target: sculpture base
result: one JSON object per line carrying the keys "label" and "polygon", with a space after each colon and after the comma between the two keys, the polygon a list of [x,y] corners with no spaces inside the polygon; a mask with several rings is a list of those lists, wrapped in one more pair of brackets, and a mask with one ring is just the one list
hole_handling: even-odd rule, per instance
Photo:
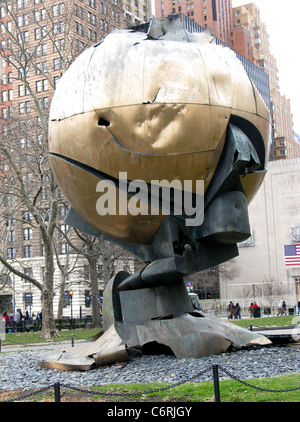
{"label": "sculpture base", "polygon": [[165,345],[178,358],[198,358],[228,351],[232,348],[239,349],[256,345],[263,346],[270,345],[271,341],[263,336],[236,326],[233,324],[205,314],[199,311],[191,312],[175,318],[151,320],[131,326],[139,340],[138,344],[126,344],[118,333],[120,329],[120,323],[115,323],[98,339],[91,345],[82,344],[78,346],[47,355],[37,363],[40,367],[64,370],[79,370],[84,371],[114,363],[128,361],[137,353],[142,353],[147,345]]}
{"label": "sculpture base", "polygon": [[129,275],[125,272],[119,272],[109,282],[105,289],[103,303],[103,318],[104,334],[92,344],[88,346],[84,344],[54,353],[50,354],[37,363],[42,367],[65,370],[79,370],[83,371],[117,362],[127,361],[137,354],[145,353],[149,346],[159,354],[159,349],[166,348],[178,358],[198,358],[225,352],[233,348],[238,349],[255,345],[270,345],[271,341],[259,334],[246,330],[226,321],[205,314],[199,310],[194,310],[182,278],[169,284],[133,290],[119,291],[118,287]]}

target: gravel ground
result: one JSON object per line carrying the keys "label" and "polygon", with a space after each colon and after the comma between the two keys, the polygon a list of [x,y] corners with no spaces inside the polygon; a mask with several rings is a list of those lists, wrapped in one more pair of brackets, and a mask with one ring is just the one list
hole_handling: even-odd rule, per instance
{"label": "gravel ground", "polygon": [[23,390],[43,388],[58,382],[72,386],[83,388],[95,385],[100,385],[114,383],[130,383],[163,382],[178,383],[189,379],[194,382],[212,381],[212,365],[216,364],[220,365],[219,374],[221,380],[230,378],[220,369],[223,367],[232,374],[242,379],[248,379],[280,376],[300,372],[300,355],[299,351],[290,347],[272,347],[242,350],[201,358],[177,359],[173,356],[163,355],[144,355],[136,358],[126,363],[120,363],[95,369],[85,372],[56,370],[41,368],[36,365],[36,361],[47,353],[45,350],[29,350],[5,353],[0,353],[0,390]]}

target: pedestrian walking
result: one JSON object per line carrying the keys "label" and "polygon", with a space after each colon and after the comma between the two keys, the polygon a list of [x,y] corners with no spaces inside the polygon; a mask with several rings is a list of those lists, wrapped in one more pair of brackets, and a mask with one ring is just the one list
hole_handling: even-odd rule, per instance
{"label": "pedestrian walking", "polygon": [[241,319],[241,309],[239,303],[236,303],[235,307],[235,311],[234,318],[237,319]]}

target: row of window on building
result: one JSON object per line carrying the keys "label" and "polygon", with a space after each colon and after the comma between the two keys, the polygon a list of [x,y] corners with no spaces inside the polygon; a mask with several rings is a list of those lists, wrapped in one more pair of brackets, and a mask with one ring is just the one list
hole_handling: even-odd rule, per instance
{"label": "row of window on building", "polygon": [[[7,259],[12,259],[16,258],[18,253],[19,258],[20,257],[25,258],[30,258],[34,256],[34,254],[33,245],[25,245],[24,244],[23,249],[20,254],[20,248],[13,247],[9,247],[6,249],[7,255]],[[69,249],[69,244],[66,242],[61,242],[59,246],[60,246],[59,253],[62,255],[66,255],[69,253],[70,247]],[[39,251],[35,251],[35,255],[37,256],[41,256],[41,257],[45,256],[44,251],[44,245],[42,244]]]}

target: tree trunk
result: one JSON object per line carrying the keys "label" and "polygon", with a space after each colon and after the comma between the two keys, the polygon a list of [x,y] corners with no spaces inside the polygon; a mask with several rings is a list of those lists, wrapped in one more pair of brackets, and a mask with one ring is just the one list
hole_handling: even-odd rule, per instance
{"label": "tree trunk", "polygon": [[43,293],[42,324],[42,330],[41,337],[47,339],[58,337],[58,334],[55,325],[55,321],[53,313],[53,294],[50,293],[47,289],[43,289]]}
{"label": "tree trunk", "polygon": [[59,320],[63,318],[63,309],[65,290],[65,277],[63,273],[61,271],[60,275],[61,281],[60,285],[59,298],[58,308],[57,315],[57,319],[59,319]]}
{"label": "tree trunk", "polygon": [[52,248],[51,241],[48,240],[47,242],[44,242],[45,258],[45,279],[42,292],[43,294],[43,301],[42,312],[43,310],[42,319],[42,332],[41,334],[42,338],[54,338],[59,336],[55,327],[55,322],[53,310],[54,284],[54,261],[53,252]]}
{"label": "tree trunk", "polygon": [[99,300],[98,287],[97,266],[97,258],[92,258],[89,260],[90,276],[91,293],[92,301],[92,309],[93,327],[96,328],[101,328],[102,326],[100,311]]}

